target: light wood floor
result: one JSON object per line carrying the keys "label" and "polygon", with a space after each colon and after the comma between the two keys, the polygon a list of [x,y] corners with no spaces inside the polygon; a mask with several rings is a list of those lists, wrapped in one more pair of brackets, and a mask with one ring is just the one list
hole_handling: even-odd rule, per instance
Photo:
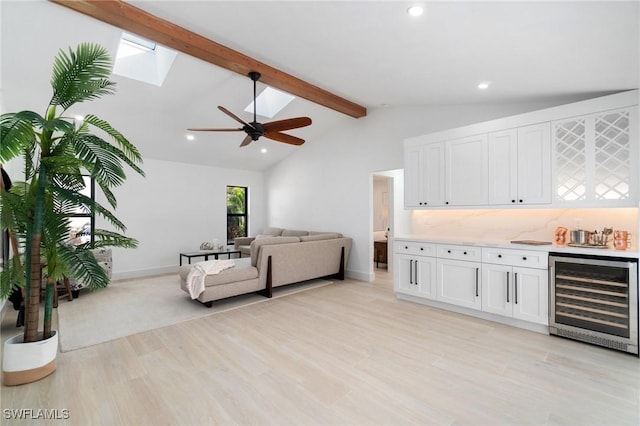
{"label": "light wood floor", "polygon": [[[636,425],[640,424],[640,363],[638,357],[569,340],[552,337],[397,300],[392,291],[391,276],[378,269],[378,279],[372,283],[349,280],[291,296],[151,331],[76,351],[58,354],[58,371],[38,383],[1,389],[2,424],[147,425],[310,424],[332,425],[414,424],[521,425]],[[7,409],[46,409],[69,410],[69,420],[16,421],[7,419]],[[6,317],[15,318],[12,310]]]}

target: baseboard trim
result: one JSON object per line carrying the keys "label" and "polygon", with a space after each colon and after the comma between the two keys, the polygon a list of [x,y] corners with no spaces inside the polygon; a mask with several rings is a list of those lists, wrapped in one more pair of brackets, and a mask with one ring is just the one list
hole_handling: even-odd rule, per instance
{"label": "baseboard trim", "polygon": [[366,273],[352,270],[346,270],[344,275],[348,278],[357,280],[361,281],[370,282],[374,280],[374,276],[370,273]]}

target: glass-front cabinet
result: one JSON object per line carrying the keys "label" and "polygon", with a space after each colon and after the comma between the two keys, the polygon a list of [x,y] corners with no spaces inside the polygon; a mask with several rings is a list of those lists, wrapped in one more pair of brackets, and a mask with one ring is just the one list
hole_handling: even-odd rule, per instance
{"label": "glass-front cabinet", "polygon": [[554,184],[554,203],[575,206],[635,206],[638,200],[637,187],[634,183],[638,181],[637,166],[637,145],[631,142],[637,139],[637,107],[632,107],[608,111],[555,121],[552,125],[552,131],[555,167]]}

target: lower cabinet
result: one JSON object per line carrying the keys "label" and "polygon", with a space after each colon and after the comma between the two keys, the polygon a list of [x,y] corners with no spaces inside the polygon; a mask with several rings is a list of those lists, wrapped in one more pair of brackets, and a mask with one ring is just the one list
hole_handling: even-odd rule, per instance
{"label": "lower cabinet", "polygon": [[549,293],[548,288],[548,253],[543,251],[508,249],[466,245],[446,244],[411,241],[396,241],[395,245],[394,288],[397,293],[431,300],[439,306],[453,305],[479,312],[478,316],[491,319],[491,315],[519,320],[506,323],[521,326],[527,322],[533,327],[548,326]]}
{"label": "lower cabinet", "polygon": [[482,306],[480,276],[481,263],[448,259],[437,259],[437,290],[436,297],[438,301],[479,310]]}
{"label": "lower cabinet", "polygon": [[396,254],[396,260],[394,285],[396,292],[432,299],[436,298],[435,292],[436,276],[436,259],[432,257],[420,256],[415,256],[404,254]]}
{"label": "lower cabinet", "polygon": [[547,270],[487,264],[482,264],[482,311],[544,325],[548,325],[548,275]]}

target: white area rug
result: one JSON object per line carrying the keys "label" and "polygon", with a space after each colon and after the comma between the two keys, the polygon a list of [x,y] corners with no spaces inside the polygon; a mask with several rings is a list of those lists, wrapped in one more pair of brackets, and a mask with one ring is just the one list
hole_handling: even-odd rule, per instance
{"label": "white area rug", "polygon": [[[271,300],[259,294],[249,294],[216,301],[210,309],[198,302],[190,299],[189,295],[180,289],[180,279],[177,274],[111,283],[107,288],[94,291],[83,290],[78,298],[71,301],[61,299],[57,308],[60,350],[66,352],[146,331],[246,306]],[[273,299],[330,284],[330,280],[318,279],[276,288],[273,291]]]}

